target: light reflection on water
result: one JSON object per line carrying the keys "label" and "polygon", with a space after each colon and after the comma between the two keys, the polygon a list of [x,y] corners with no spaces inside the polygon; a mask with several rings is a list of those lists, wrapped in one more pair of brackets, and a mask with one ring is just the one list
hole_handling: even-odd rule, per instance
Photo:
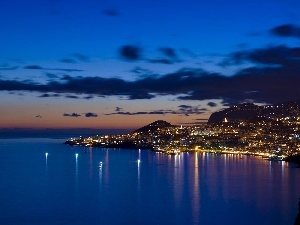
{"label": "light reflection on water", "polygon": [[267,161],[253,156],[229,155],[219,155],[204,153],[182,153],[178,155],[169,155],[143,150],[127,150],[72,147],[51,141],[15,141],[9,140],[0,142],[1,155],[0,160],[0,220],[7,224],[100,224],[134,224],[269,224],[292,224],[297,212],[297,202],[300,195],[299,170],[284,162]]}

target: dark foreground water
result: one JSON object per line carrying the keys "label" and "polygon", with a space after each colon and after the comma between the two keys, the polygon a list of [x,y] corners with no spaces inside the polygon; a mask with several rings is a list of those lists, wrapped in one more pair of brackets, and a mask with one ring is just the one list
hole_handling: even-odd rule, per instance
{"label": "dark foreground water", "polygon": [[[216,155],[210,154],[190,154],[186,153],[176,156],[170,156],[145,150],[120,150],[73,147],[61,144],[65,140],[45,139],[0,139],[0,224],[8,225],[33,224],[91,225],[96,224],[200,224],[204,225],[221,224],[276,224],[281,225],[292,224],[297,214],[297,205],[300,194],[300,169],[285,162],[272,162],[251,156]],[[98,168],[101,161],[103,166]]]}

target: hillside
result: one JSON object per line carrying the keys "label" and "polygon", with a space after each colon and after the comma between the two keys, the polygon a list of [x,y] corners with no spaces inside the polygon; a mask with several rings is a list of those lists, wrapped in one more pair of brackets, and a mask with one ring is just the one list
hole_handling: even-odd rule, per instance
{"label": "hillside", "polygon": [[229,121],[233,121],[244,120],[251,121],[255,122],[264,119],[269,119],[283,117],[288,117],[295,116],[299,115],[300,109],[299,102],[288,102],[284,103],[269,105],[259,106],[252,103],[246,103],[229,107],[229,108],[213,113],[208,120],[208,124],[213,124],[223,122],[225,118]]}
{"label": "hillside", "polygon": [[157,130],[159,128],[172,127],[174,126],[169,123],[163,120],[158,120],[154,122],[140,128],[134,131],[133,132],[133,133],[148,132],[152,132]]}

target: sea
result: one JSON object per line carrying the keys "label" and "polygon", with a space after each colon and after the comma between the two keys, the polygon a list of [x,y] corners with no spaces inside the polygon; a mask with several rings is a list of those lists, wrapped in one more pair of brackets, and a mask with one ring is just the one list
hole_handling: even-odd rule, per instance
{"label": "sea", "polygon": [[178,155],[168,155],[147,150],[94,148],[67,145],[63,144],[67,137],[53,135],[49,137],[10,137],[0,138],[0,225],[104,225],[108,224],[133,225],[187,225],[191,224],[212,225],[233,225],[237,224],[250,225],[257,224],[292,225],[298,212],[298,202],[300,195],[300,169],[297,165],[280,161],[270,161],[253,156],[226,154],[190,153],[182,153]]}

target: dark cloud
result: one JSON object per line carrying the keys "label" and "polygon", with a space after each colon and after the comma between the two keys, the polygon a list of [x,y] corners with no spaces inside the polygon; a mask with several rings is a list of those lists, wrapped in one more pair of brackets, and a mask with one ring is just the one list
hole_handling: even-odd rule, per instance
{"label": "dark cloud", "polygon": [[208,102],[207,105],[211,107],[216,107],[217,105],[217,103],[213,102]]}
{"label": "dark cloud", "polygon": [[149,59],[148,62],[152,63],[167,64],[172,64],[175,62],[173,60],[167,59]]}
{"label": "dark cloud", "polygon": [[119,13],[119,12],[113,9],[105,9],[107,10],[103,10],[103,14],[107,16],[112,16],[113,17],[121,15]]}
{"label": "dark cloud", "polygon": [[72,63],[73,64],[77,62],[76,60],[69,58],[64,58],[60,60],[60,62],[67,63]]}
{"label": "dark cloud", "polygon": [[59,77],[58,74],[57,74],[46,72],[45,75],[50,78],[58,78]]}
{"label": "dark cloud", "polygon": [[54,70],[68,72],[81,72],[85,70],[77,69],[70,69],[56,68],[48,68],[44,70]]}
{"label": "dark cloud", "polygon": [[[203,100],[218,99],[224,104],[235,104],[245,102],[275,103],[294,100],[299,98],[300,94],[300,49],[283,46],[277,46],[244,51],[240,51],[239,54],[233,54],[233,60],[251,62],[253,66],[242,70],[230,76],[226,76],[219,73],[213,73],[198,69],[191,69],[187,68],[171,73],[159,76],[149,76],[141,77],[134,81],[128,81],[117,78],[85,77],[74,77],[66,76],[57,81],[50,81],[46,84],[38,84],[28,81],[22,81],[0,80],[0,90],[15,91],[34,91],[44,93],[51,93],[72,95],[105,96],[117,96],[131,100],[140,99],[149,99],[165,95],[175,95],[177,99],[184,100]],[[184,113],[190,114],[189,110]]]}
{"label": "dark cloud", "polygon": [[39,70],[50,70],[57,71],[72,72],[80,72],[84,70],[77,69],[73,69],[57,68],[44,68],[38,65],[29,65],[22,68],[26,69]]}
{"label": "dark cloud", "polygon": [[29,82],[23,81],[4,80],[0,80],[0,90],[13,91],[37,91],[41,90],[43,85],[34,84]]}
{"label": "dark cloud", "polygon": [[50,94],[47,93],[43,94],[37,97],[45,98],[50,97],[59,97],[62,95],[56,94]]}
{"label": "dark cloud", "polygon": [[78,95],[66,95],[63,97],[71,99],[82,99],[89,100],[94,98],[95,97],[90,95],[88,96],[84,96],[82,97]]}
{"label": "dark cloud", "polygon": [[95,98],[92,96],[87,96],[85,97],[82,98],[88,100]]}
{"label": "dark cloud", "polygon": [[68,98],[73,99],[79,99],[79,97],[74,95],[67,95],[64,97]]}
{"label": "dark cloud", "polygon": [[75,113],[70,113],[72,114],[64,113],[63,116],[66,117],[79,117],[82,115]]}
{"label": "dark cloud", "polygon": [[85,117],[97,117],[99,116],[95,113],[90,112],[86,113],[85,112]]}
{"label": "dark cloud", "polygon": [[43,97],[52,97],[52,95],[45,93],[47,94],[43,94],[37,97],[45,98]]}
{"label": "dark cloud", "polygon": [[[150,63],[165,64],[173,64],[181,61],[179,59],[178,61],[177,55],[174,49],[168,47],[164,47],[162,48],[158,48],[158,49],[163,55],[163,57],[159,57],[155,58],[145,59],[145,61]],[[128,60],[132,61],[136,60],[140,60],[142,59],[141,54],[142,50],[139,46],[133,45],[125,45],[121,47],[120,46],[119,52],[120,56],[125,59]],[[136,71],[139,72],[139,70]]]}
{"label": "dark cloud", "polygon": [[191,109],[192,107],[193,106],[185,105],[179,105],[178,107],[182,109]]}
{"label": "dark cloud", "polygon": [[42,116],[40,115],[36,115],[36,118],[42,118]]}
{"label": "dark cloud", "polygon": [[177,106],[180,108],[177,110],[159,110],[147,111],[129,112],[124,112],[123,109],[119,110],[116,109],[114,113],[104,114],[107,115],[126,115],[130,116],[137,115],[165,115],[169,114],[178,115],[183,115],[188,116],[191,114],[200,114],[207,110],[205,109],[199,109],[198,107],[188,106],[180,105],[182,106]]}
{"label": "dark cloud", "polygon": [[37,65],[27,65],[29,66],[25,66],[24,69],[30,69],[39,70],[43,69],[41,66]]}
{"label": "dark cloud", "polygon": [[131,70],[129,71],[131,72],[139,75],[146,76],[152,75],[152,72],[150,70],[139,67],[136,67]]}
{"label": "dark cloud", "polygon": [[148,93],[141,91],[139,91],[135,93],[131,93],[129,97],[130,100],[143,99],[150,99],[155,98],[155,95],[153,94]]}
{"label": "dark cloud", "polygon": [[120,47],[119,51],[120,57],[121,55],[124,59],[129,60],[139,60],[141,57],[141,48],[137,46],[133,45],[127,45]]}
{"label": "dark cloud", "polygon": [[167,57],[171,58],[172,59],[177,59],[177,55],[175,50],[173,48],[168,47],[164,47],[157,49]]}
{"label": "dark cloud", "polygon": [[245,51],[241,51],[233,53],[231,59],[230,59],[233,64],[239,64],[245,61],[256,63],[274,65],[287,65],[291,63],[300,62],[300,48],[298,47],[289,47],[282,45],[278,46],[272,46],[267,48],[253,49],[255,50]]}
{"label": "dark cloud", "polygon": [[150,63],[168,64],[173,64],[180,61],[177,59],[177,55],[174,49],[172,48],[166,47],[165,47],[157,49],[165,56],[163,58],[151,59],[146,60]]}
{"label": "dark cloud", "polygon": [[178,112],[181,114],[183,114],[187,116],[191,115],[192,114],[201,114],[208,110],[205,108],[199,108],[199,106],[182,105],[181,105],[178,106],[179,110]]}
{"label": "dark cloud", "polygon": [[271,34],[276,35],[274,36],[285,37],[291,37],[300,38],[300,27],[290,24],[284,24],[286,25],[277,26],[270,30]]}
{"label": "dark cloud", "polygon": [[138,74],[144,74],[147,70],[140,67],[136,67],[134,68],[130,71],[130,72]]}
{"label": "dark cloud", "polygon": [[103,114],[106,115],[130,115],[128,116],[137,115],[157,115],[172,114],[177,114],[175,113],[176,112],[172,113],[172,111],[158,110],[156,111],[147,111],[131,112],[125,112],[121,111],[113,113],[107,114]]}
{"label": "dark cloud", "polygon": [[116,107],[115,111],[118,112],[123,111],[123,108],[117,107]]}

